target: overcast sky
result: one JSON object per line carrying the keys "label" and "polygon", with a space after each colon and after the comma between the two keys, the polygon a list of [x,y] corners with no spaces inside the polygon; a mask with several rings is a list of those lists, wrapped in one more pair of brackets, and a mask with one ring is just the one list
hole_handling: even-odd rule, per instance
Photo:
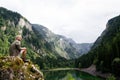
{"label": "overcast sky", "polygon": [[105,29],[107,21],[111,18],[119,15],[120,13],[120,0],[0,0],[0,6],[4,7],[11,10],[15,11],[19,13],[29,20],[31,23],[35,23],[40,24],[46,27],[52,31],[53,32],[57,34],[63,35],[69,38],[71,38],[78,43],[89,43],[94,42],[97,38],[102,32]]}

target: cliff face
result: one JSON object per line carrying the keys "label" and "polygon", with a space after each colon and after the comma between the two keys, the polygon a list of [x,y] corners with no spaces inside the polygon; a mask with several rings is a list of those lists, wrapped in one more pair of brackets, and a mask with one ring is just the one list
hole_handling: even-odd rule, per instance
{"label": "cliff face", "polygon": [[8,56],[4,57],[0,57],[0,80],[44,80],[42,72],[40,72],[38,68],[33,64],[31,62],[27,63],[24,63],[22,59],[18,57],[13,57]]}

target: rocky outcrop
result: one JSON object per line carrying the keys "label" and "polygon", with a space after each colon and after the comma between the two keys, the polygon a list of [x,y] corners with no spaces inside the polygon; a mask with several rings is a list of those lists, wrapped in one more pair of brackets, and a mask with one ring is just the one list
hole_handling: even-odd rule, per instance
{"label": "rocky outcrop", "polygon": [[31,62],[27,63],[24,63],[22,59],[18,57],[12,57],[9,56],[5,57],[0,57],[0,80],[44,80],[42,72],[33,64]]}

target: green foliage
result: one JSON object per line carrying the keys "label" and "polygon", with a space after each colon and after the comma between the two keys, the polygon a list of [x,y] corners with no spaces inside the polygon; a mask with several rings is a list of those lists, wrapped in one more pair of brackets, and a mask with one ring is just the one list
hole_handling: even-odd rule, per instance
{"label": "green foliage", "polygon": [[15,22],[15,25],[17,25],[19,20],[21,16],[21,15],[16,12],[13,12],[1,7],[0,8],[0,16],[2,16],[5,20],[9,20]]}
{"label": "green foliage", "polygon": [[75,60],[75,67],[84,68],[89,67],[92,63],[93,65],[93,61],[95,58],[95,54],[93,53],[88,53],[90,54],[85,54],[83,55],[79,58]]}
{"label": "green foliage", "polygon": [[120,58],[115,58],[112,63],[112,70],[115,75],[120,76],[119,71],[120,73]]}
{"label": "green foliage", "polygon": [[42,57],[38,57],[33,61],[37,64],[40,65],[40,69],[49,69],[54,68],[67,67],[74,67],[74,60],[65,60],[67,59],[60,57],[62,58],[57,58],[51,57],[51,58],[48,56],[43,56],[45,57],[40,58]]}
{"label": "green foliage", "polygon": [[[100,49],[95,51],[99,54],[97,56],[98,58],[98,59],[97,64],[96,62],[97,68],[98,70],[102,70],[103,72],[106,71],[104,72],[108,71],[106,72],[111,72],[112,68],[112,65],[111,65],[115,57],[116,59],[116,57],[120,58],[120,33],[118,32],[116,32],[116,35],[114,32],[114,36],[111,35],[112,38],[109,40],[105,42],[104,39],[100,46],[97,47]],[[101,61],[103,61],[103,63],[101,66]],[[106,36],[105,38],[107,38]]]}
{"label": "green foliage", "polygon": [[0,27],[5,25],[5,23],[2,17],[0,15]]}
{"label": "green foliage", "polygon": [[71,74],[69,73],[68,73],[66,78],[64,79],[69,80],[75,80]]}
{"label": "green foliage", "polygon": [[[17,71],[22,67],[23,63],[23,61],[22,60],[18,58],[14,58],[13,56],[13,58],[7,57],[0,57],[0,67],[3,69],[8,69],[9,67],[16,71]],[[18,65],[19,65],[19,66],[18,67]]]}
{"label": "green foliage", "polygon": [[112,75],[110,76],[105,80],[116,80],[116,78]]}

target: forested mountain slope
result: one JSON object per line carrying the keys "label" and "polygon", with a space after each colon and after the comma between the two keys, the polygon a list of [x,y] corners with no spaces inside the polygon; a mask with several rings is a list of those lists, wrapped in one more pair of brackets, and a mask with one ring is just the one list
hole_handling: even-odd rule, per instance
{"label": "forested mountain slope", "polygon": [[[88,54],[84,55],[77,60],[76,62],[76,66],[87,67],[94,63],[96,66],[97,70],[99,70],[103,72],[111,72],[118,76],[120,76],[119,74],[120,70],[119,66],[120,68],[120,16],[116,16],[118,17],[115,17],[109,20],[106,26],[106,28],[101,35],[96,41],[93,45],[91,50],[90,50]],[[87,64],[84,64],[85,63]]]}

